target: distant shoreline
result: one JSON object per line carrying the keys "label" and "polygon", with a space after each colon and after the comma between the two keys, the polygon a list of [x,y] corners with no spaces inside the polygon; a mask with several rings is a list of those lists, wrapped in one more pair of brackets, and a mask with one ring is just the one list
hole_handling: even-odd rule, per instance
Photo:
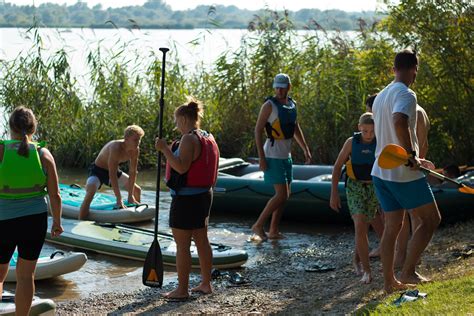
{"label": "distant shoreline", "polygon": [[[36,28],[55,29],[114,29],[139,30],[249,30],[249,28],[237,27],[198,27],[179,27],[175,26],[163,27],[159,27],[145,26],[137,28],[138,27],[130,27],[122,26],[112,27],[101,25],[79,26],[73,26],[55,25],[51,26],[47,25],[40,26],[30,25],[4,25],[0,24],[0,28],[27,28],[25,29],[31,28],[38,27]],[[346,32],[357,31],[357,29],[326,29],[326,31],[337,31]],[[295,28],[296,31],[316,31],[305,28]]]}
{"label": "distant shoreline", "polygon": [[[276,11],[264,8],[257,10],[240,9],[235,6],[213,5],[200,5],[193,9],[173,11],[170,6],[159,1],[146,3],[142,6],[131,6],[104,9],[100,4],[90,8],[86,3],[80,2],[70,6],[47,3],[36,6],[20,6],[9,3],[0,4],[3,11],[0,15],[0,27],[21,27],[84,28],[117,28],[121,27],[129,29],[193,29],[197,28],[212,29],[246,29],[250,26],[257,28],[262,24],[272,23],[273,28],[289,27],[297,30],[312,29],[337,30],[345,31],[358,29],[362,20],[364,25],[370,25],[380,20],[386,15],[382,12],[372,11],[351,12],[340,10],[303,9],[296,11]],[[274,17],[274,24],[268,20],[269,15]]]}

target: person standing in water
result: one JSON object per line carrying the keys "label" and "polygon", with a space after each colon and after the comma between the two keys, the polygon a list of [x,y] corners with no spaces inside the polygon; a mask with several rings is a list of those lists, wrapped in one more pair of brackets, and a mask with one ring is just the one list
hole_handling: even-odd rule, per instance
{"label": "person standing in water", "polygon": [[[289,197],[291,191],[290,186],[293,178],[292,173],[292,164],[291,151],[292,139],[294,138],[303,151],[305,158],[305,163],[309,164],[311,160],[311,154],[300,126],[297,120],[297,113],[296,102],[289,97],[291,86],[290,77],[286,74],[280,73],[275,76],[273,83],[275,95],[266,99],[265,103],[261,107],[255,128],[255,139],[259,160],[260,170],[264,171],[264,183],[273,185],[275,190],[275,194],[268,202],[257,220],[251,228],[256,237],[260,240],[275,239],[284,238],[280,232],[279,227],[285,204]],[[269,234],[267,235],[264,229],[264,224],[271,215],[271,220]],[[267,138],[264,145],[262,141],[262,132],[266,131]]]}
{"label": "person standing in water", "polygon": [[200,120],[203,112],[202,103],[191,97],[187,103],[180,106],[175,110],[174,117],[177,130],[182,134],[179,141],[172,143],[171,148],[167,144],[166,140],[157,138],[155,142],[155,148],[163,153],[166,159],[166,184],[170,189],[172,200],[170,207],[169,223],[177,246],[176,263],[178,275],[178,287],[174,290],[164,294],[164,298],[181,300],[189,297],[188,289],[191,266],[191,255],[190,251],[191,239],[195,242],[198,252],[202,279],[200,284],[190,291],[203,294],[212,294],[211,280],[212,258],[212,250],[208,238],[208,229],[210,210],[212,203],[213,193],[212,189],[216,183],[218,170],[219,154],[218,146],[212,134],[200,129]]}
{"label": "person standing in water", "polygon": [[11,140],[0,141],[0,295],[3,290],[3,284],[7,275],[10,261],[17,247],[18,253],[18,258],[16,270],[16,290],[15,295],[16,315],[28,315],[30,310],[35,289],[34,276],[36,265],[45,239],[48,223],[48,206],[45,196],[48,195],[53,218],[51,233],[52,238],[59,236],[63,231],[61,224],[61,198],[59,192],[57,171],[54,159],[50,152],[39,144],[31,140],[36,131],[37,121],[32,111],[26,107],[20,106],[13,111],[9,119]]}

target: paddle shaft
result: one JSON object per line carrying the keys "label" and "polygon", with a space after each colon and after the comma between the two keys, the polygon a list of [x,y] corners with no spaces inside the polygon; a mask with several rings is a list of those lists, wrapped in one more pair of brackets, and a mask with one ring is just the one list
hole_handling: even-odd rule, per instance
{"label": "paddle shaft", "polygon": [[[410,159],[407,152],[404,148],[399,145],[395,144],[389,144],[385,146],[380,155],[378,161],[379,166],[385,169],[390,169],[398,167],[404,164],[407,166],[412,165],[409,159]],[[456,184],[462,193],[474,194],[474,189],[465,185],[454,179],[445,176],[433,170],[427,168],[423,166],[419,166],[420,170],[427,175],[429,174],[441,180]]]}
{"label": "paddle shaft", "polygon": [[[97,223],[99,226],[110,227],[114,228],[127,230],[132,231],[137,231],[149,235],[154,233],[153,231],[148,229],[125,224],[101,223]],[[170,239],[174,239],[173,235],[168,233],[163,232],[159,232],[159,235],[164,236]],[[213,246],[219,246],[223,244],[213,243],[211,241],[210,245]]]}
{"label": "paddle shaft", "polygon": [[463,184],[451,178],[445,176],[435,171],[422,166],[419,168],[427,174],[430,174],[435,177],[439,179],[453,183],[459,186],[463,186]]}
{"label": "paddle shaft", "polygon": [[[161,81],[161,91],[159,103],[160,110],[159,111],[159,127],[158,136],[161,140],[162,137],[164,105],[165,71],[166,53],[170,50],[167,48],[158,48],[163,54],[162,58]],[[161,151],[158,151],[157,174],[156,196],[155,205],[156,205],[155,210],[155,214],[154,239],[157,240],[158,229],[159,207],[160,190],[161,176],[161,163],[162,155]]]}

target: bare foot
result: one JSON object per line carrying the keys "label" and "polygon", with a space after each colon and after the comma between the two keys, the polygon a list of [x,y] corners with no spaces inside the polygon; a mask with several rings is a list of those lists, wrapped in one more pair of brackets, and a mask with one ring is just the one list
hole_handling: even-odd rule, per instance
{"label": "bare foot", "polygon": [[356,274],[356,275],[361,276],[363,272],[363,270],[361,266],[360,262],[359,262],[355,260],[353,260],[353,264],[354,270]]}
{"label": "bare foot", "polygon": [[268,238],[263,228],[264,227],[259,227],[255,225],[254,224],[251,228],[254,234],[263,241],[267,240]]}
{"label": "bare foot", "polygon": [[182,290],[178,288],[174,290],[169,292],[163,293],[162,296],[167,299],[185,299],[189,298],[189,294],[187,290]]}
{"label": "bare foot", "polygon": [[368,284],[371,283],[372,277],[371,278],[371,273],[369,272],[365,272],[364,270],[362,278],[361,277],[360,282],[364,284]]}
{"label": "bare foot", "polygon": [[410,275],[406,275],[402,274],[399,279],[400,279],[401,282],[406,283],[416,284],[421,283],[426,283],[431,281],[430,279],[423,276],[416,272],[414,274]]}
{"label": "bare foot", "polygon": [[384,285],[384,289],[385,293],[390,294],[394,292],[395,291],[406,290],[410,288],[415,288],[416,286],[415,284],[411,284],[403,283],[395,279],[393,283]]}
{"label": "bare foot", "polygon": [[369,258],[381,257],[380,256],[380,247],[378,247],[374,249],[369,253]]}
{"label": "bare foot", "polygon": [[202,283],[198,285],[198,286],[191,289],[191,292],[195,293],[204,294],[211,294],[213,291],[210,283],[208,284],[204,284]]}
{"label": "bare foot", "polygon": [[275,234],[271,233],[268,234],[268,239],[282,239],[287,238],[281,233],[279,232]]}

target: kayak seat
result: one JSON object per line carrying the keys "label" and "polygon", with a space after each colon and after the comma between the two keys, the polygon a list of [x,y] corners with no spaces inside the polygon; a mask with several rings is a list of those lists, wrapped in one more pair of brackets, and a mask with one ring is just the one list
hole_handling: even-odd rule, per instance
{"label": "kayak seat", "polygon": [[330,182],[332,179],[332,175],[330,174],[322,174],[308,179],[307,181],[314,182]]}
{"label": "kayak seat", "polygon": [[264,173],[263,175],[263,171],[255,171],[241,176],[242,179],[263,179]]}

